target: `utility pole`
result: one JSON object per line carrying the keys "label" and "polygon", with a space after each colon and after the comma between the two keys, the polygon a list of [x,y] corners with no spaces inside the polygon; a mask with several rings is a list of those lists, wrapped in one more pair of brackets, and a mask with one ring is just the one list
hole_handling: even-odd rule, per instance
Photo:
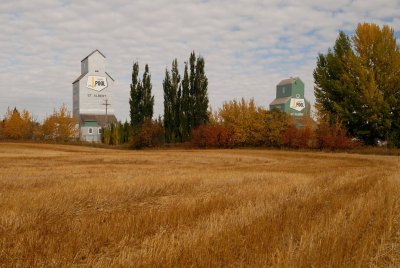
{"label": "utility pole", "polygon": [[101,104],[104,105],[105,105],[106,109],[106,125],[108,125],[108,106],[109,106],[112,104],[108,103],[108,99],[105,99],[105,103]]}

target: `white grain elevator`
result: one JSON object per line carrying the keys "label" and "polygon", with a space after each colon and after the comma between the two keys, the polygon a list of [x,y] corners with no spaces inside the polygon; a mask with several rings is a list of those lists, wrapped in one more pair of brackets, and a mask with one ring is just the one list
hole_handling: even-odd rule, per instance
{"label": "white grain elevator", "polygon": [[72,83],[73,87],[73,115],[78,119],[79,127],[79,138],[83,141],[100,142],[103,128],[107,126],[108,124],[118,122],[114,114],[113,103],[112,97],[114,80],[106,71],[106,57],[100,51],[96,49],[81,61],[81,75]]}

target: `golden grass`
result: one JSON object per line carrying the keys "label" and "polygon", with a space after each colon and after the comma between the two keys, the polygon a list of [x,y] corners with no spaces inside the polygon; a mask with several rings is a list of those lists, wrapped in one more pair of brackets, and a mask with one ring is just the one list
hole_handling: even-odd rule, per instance
{"label": "golden grass", "polygon": [[397,156],[373,156],[369,155],[285,152],[264,150],[229,150],[189,151],[182,150],[152,151],[124,151],[57,145],[15,144],[2,143],[0,147],[0,265],[4,267],[17,266],[24,267],[33,266],[50,267],[68,266],[193,267],[215,266],[296,267],[383,267],[400,265],[400,227],[399,222],[400,162]]}

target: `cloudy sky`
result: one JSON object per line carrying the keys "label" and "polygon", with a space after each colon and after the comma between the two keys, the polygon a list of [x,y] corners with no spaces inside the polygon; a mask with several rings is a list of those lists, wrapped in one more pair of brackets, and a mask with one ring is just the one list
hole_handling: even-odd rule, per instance
{"label": "cloudy sky", "polygon": [[64,102],[72,111],[72,83],[80,74],[80,61],[96,48],[106,55],[108,72],[116,81],[112,103],[118,119],[125,120],[129,115],[129,86],[133,60],[138,60],[142,71],[145,63],[149,64],[152,77],[156,116],[163,113],[162,81],[166,67],[170,68],[173,59],[177,57],[182,74],[184,63],[192,50],[205,58],[207,75],[209,80],[209,100],[215,111],[224,101],[242,97],[255,99],[257,104],[267,107],[274,98],[276,84],[282,79],[292,76],[299,76],[305,83],[307,98],[314,103],[312,74],[318,52],[325,52],[334,42],[340,28],[351,35],[359,22],[371,22],[390,25],[394,29],[398,40],[400,36],[400,0],[338,0],[332,1],[310,0],[297,1],[285,0],[280,1],[232,0],[200,0],[196,1],[172,0],[139,1],[135,0],[91,1],[57,0],[0,0],[0,9],[0,116],[4,115],[8,107],[26,108],[40,121]]}

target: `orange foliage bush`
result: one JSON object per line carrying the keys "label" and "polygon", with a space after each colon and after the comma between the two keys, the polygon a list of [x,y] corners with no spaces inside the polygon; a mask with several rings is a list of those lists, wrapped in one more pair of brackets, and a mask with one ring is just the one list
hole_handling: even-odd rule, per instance
{"label": "orange foliage bush", "polygon": [[359,145],[355,142],[347,135],[346,129],[342,128],[340,124],[330,125],[327,123],[323,122],[318,125],[318,128],[314,130],[311,126],[307,125],[303,127],[298,128],[293,124],[288,127],[284,132],[281,137],[281,142],[283,146],[290,148],[320,149],[322,150],[326,149],[331,150],[339,150],[350,149]]}
{"label": "orange foliage bush", "polygon": [[281,144],[286,147],[295,148],[313,148],[315,143],[314,142],[314,133],[313,129],[309,126],[301,127],[303,128],[298,128],[294,125],[290,125],[290,126],[286,128],[281,137]]}
{"label": "orange foliage bush", "polygon": [[132,147],[136,149],[142,148],[145,147],[159,147],[163,145],[164,143],[164,129],[161,123],[156,121],[148,120],[146,120],[143,124],[138,130],[133,133],[132,140]]}
{"label": "orange foliage bush", "polygon": [[233,146],[233,132],[228,128],[221,125],[202,125],[197,128],[191,131],[191,142],[192,146],[196,147],[207,148],[229,148]]}
{"label": "orange foliage bush", "polygon": [[287,126],[289,122],[289,116],[285,113],[278,110],[268,111],[265,108],[256,106],[253,99],[247,101],[242,98],[240,101],[235,100],[224,103],[222,108],[219,110],[218,115],[219,122],[224,126],[232,130],[233,134],[232,140],[235,146],[280,146],[280,136]]}
{"label": "orange foliage bush", "polygon": [[316,144],[317,148],[322,149],[336,150],[350,149],[360,145],[351,139],[347,134],[346,130],[338,123],[331,125],[325,122],[321,122],[318,127],[316,131]]}
{"label": "orange foliage bush", "polygon": [[219,111],[219,116],[221,119],[223,125],[228,128],[233,130],[233,141],[236,146],[259,146],[264,144],[264,139],[266,135],[266,127],[264,119],[265,119],[267,112],[264,108],[256,106],[253,99],[248,102],[242,98],[240,101],[235,100],[224,103],[222,108]]}

